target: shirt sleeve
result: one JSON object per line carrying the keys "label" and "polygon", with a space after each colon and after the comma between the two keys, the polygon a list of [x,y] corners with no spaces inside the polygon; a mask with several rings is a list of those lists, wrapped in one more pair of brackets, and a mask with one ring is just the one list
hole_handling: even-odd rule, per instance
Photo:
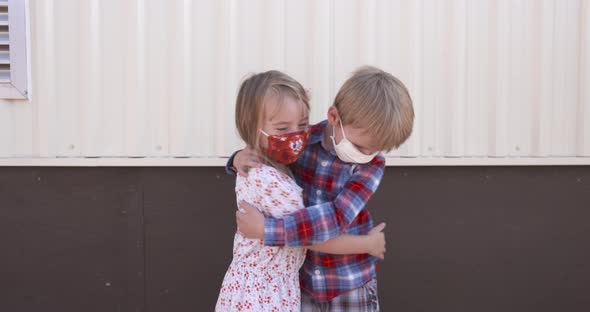
{"label": "shirt sleeve", "polygon": [[385,161],[380,156],[379,159],[368,164],[357,166],[353,174],[346,183],[342,191],[331,201],[301,209],[281,219],[265,218],[265,246],[305,246],[316,245],[338,236],[343,233],[365,207],[368,201],[377,189],[384,174]]}
{"label": "shirt sleeve", "polygon": [[226,174],[231,176],[235,176],[237,175],[237,171],[235,167],[234,166],[234,159],[236,154],[242,150],[237,150],[239,151],[234,152],[229,158],[226,164],[225,169]]}

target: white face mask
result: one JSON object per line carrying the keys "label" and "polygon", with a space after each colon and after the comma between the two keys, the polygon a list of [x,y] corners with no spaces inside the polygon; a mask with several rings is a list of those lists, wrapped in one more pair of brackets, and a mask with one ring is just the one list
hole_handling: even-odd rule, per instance
{"label": "white face mask", "polygon": [[372,153],[374,154],[367,155],[358,150],[355,145],[346,138],[341,120],[339,120],[343,138],[342,139],[339,144],[336,144],[335,137],[335,127],[333,127],[333,135],[329,137],[332,139],[333,145],[337,155],[342,161],[350,163],[354,163],[363,164],[367,163],[373,159],[379,152]]}

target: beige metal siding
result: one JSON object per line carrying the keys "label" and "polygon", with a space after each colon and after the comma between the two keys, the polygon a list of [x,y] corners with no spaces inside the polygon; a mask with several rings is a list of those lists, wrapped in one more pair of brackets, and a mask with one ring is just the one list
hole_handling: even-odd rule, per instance
{"label": "beige metal siding", "polygon": [[312,121],[321,121],[339,87],[353,69],[362,64],[373,64],[391,72],[406,82],[414,98],[417,118],[414,132],[409,142],[390,155],[422,158],[451,157],[467,160],[473,157],[590,157],[590,2],[586,0],[487,0],[421,0],[322,0],[289,1],[187,0],[29,0],[32,86],[29,101],[0,100],[0,157],[18,159],[66,157],[224,157],[241,146],[234,129],[234,99],[240,82],[247,73],[273,69],[285,70],[313,91]]}

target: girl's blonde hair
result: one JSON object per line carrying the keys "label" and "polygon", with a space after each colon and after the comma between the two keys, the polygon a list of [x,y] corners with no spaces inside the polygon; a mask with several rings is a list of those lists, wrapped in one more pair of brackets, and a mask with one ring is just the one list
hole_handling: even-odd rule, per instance
{"label": "girl's blonde hair", "polygon": [[[284,98],[289,97],[303,103],[303,113],[307,114],[310,108],[308,95],[302,85],[294,79],[286,74],[275,70],[265,72],[252,75],[243,81],[240,87],[236,101],[235,121],[237,130],[242,140],[251,148],[258,152],[259,155],[266,155],[262,152],[261,139],[260,141],[262,125],[265,116],[265,104],[270,99],[276,99],[281,106]],[[266,163],[277,167],[276,163],[269,159],[265,158]]]}

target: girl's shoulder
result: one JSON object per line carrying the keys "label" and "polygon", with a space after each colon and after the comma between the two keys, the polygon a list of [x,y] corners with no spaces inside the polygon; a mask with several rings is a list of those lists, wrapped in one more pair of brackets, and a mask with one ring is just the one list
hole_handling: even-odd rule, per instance
{"label": "girl's shoulder", "polygon": [[248,172],[248,174],[245,178],[249,180],[262,179],[268,180],[269,179],[274,180],[278,180],[282,178],[284,176],[288,178],[289,177],[285,175],[277,169],[271,166],[265,165],[264,164],[257,168],[250,168]]}
{"label": "girl's shoulder", "polygon": [[249,185],[264,186],[271,184],[275,185],[280,184],[286,184],[290,185],[294,183],[293,179],[284,173],[275,168],[271,166],[266,165],[262,165],[257,168],[253,168],[249,169],[247,177],[237,176],[237,183],[245,183]]}
{"label": "girl's shoulder", "polygon": [[290,213],[303,206],[302,197],[302,188],[297,185],[294,180],[284,173],[273,167],[263,165],[258,168],[251,168],[246,177],[238,176],[236,183],[236,196],[238,201],[243,200],[252,204],[265,214],[275,217],[280,217]]}

